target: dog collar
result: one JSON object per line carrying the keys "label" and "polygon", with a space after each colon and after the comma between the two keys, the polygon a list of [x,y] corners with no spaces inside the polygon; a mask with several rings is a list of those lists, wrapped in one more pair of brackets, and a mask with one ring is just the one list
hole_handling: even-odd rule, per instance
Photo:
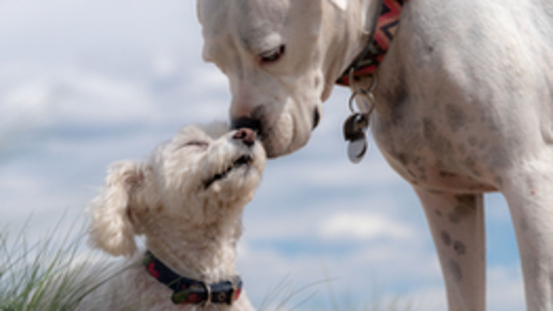
{"label": "dog collar", "polygon": [[242,290],[242,280],[238,275],[231,281],[226,281],[218,283],[208,284],[204,282],[180,276],[169,268],[158,259],[149,251],[147,251],[144,258],[143,262],[149,274],[155,278],[160,282],[173,290],[173,294],[171,298],[174,304],[181,304],[194,303],[206,305],[213,303],[225,303],[230,305],[239,298]]}
{"label": "dog collar", "polygon": [[381,8],[381,12],[372,38],[361,54],[355,60],[344,72],[340,78],[335,83],[339,85],[346,86],[350,85],[350,73],[353,69],[352,77],[355,79],[371,75],[375,72],[378,66],[384,58],[390,46],[395,34],[398,25],[401,12],[404,4],[407,0],[383,0]]}

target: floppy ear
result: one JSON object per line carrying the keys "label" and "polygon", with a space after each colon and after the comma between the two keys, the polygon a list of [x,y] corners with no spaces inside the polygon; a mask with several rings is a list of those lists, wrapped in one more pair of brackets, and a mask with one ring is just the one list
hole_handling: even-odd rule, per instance
{"label": "floppy ear", "polygon": [[362,16],[364,28],[367,34],[373,35],[376,30],[377,24],[382,8],[382,2],[374,0],[362,0]]}
{"label": "floppy ear", "polygon": [[203,22],[203,16],[202,18],[204,11],[203,6],[204,2],[203,4],[202,0],[197,0],[196,5],[197,18],[200,24],[204,23]]}
{"label": "floppy ear", "polygon": [[134,238],[137,230],[133,224],[131,206],[133,193],[137,191],[142,186],[144,179],[144,174],[142,166],[129,161],[113,163],[109,168],[105,186],[100,195],[93,200],[89,208],[92,215],[92,219],[89,230],[89,243],[94,247],[99,248],[115,256],[130,256],[134,254],[137,248]]}
{"label": "floppy ear", "polygon": [[203,24],[205,19],[204,17],[209,14],[210,15],[217,15],[216,20],[221,19],[218,17],[225,17],[220,14],[226,14],[228,10],[226,1],[214,0],[197,0],[196,6],[197,16],[199,23]]}

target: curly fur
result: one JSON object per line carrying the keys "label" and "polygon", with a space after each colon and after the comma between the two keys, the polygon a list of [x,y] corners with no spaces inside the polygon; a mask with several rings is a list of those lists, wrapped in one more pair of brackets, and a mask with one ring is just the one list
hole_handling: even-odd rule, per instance
{"label": "curly fur", "polygon": [[[134,310],[203,310],[199,305],[174,305],[170,299],[172,291],[147,273],[141,262],[143,252],[137,252],[136,235],[144,235],[147,248],[174,271],[186,277],[212,283],[228,280],[235,276],[236,244],[242,232],[241,218],[244,205],[251,200],[255,189],[260,181],[265,162],[265,153],[259,142],[248,144],[234,132],[218,123],[207,126],[188,126],[183,128],[169,141],[159,146],[146,163],[123,161],[111,164],[104,189],[89,207],[92,217],[89,233],[89,244],[114,256],[124,256],[128,258],[118,266],[122,272],[83,300],[80,306],[81,310],[121,310],[127,308]],[[216,305],[217,310],[254,310],[244,292],[232,306]],[[233,166],[234,161],[243,156],[251,156],[251,161],[247,164]],[[228,172],[223,177],[206,186],[206,182],[222,172]]]}

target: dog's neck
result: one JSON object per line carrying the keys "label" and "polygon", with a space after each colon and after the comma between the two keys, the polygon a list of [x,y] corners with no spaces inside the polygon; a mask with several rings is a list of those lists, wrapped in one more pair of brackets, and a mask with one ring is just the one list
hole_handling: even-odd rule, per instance
{"label": "dog's neck", "polygon": [[335,82],[363,50],[370,39],[370,30],[368,25],[372,25],[377,15],[373,16],[369,16],[366,12],[375,12],[374,6],[382,0],[356,0],[349,1],[345,9],[332,5],[330,1],[323,2],[328,5],[323,11],[323,20],[336,20],[339,22],[333,23],[322,23],[321,32],[326,33],[319,38],[326,38],[320,41],[320,45],[319,50],[327,54],[322,57],[325,74],[325,87],[320,99],[324,101],[329,97],[335,85]]}
{"label": "dog's neck", "polygon": [[[146,246],[157,258],[163,262],[176,273],[186,277],[210,283],[218,282],[230,279],[236,275],[235,267],[236,255],[236,245],[242,232],[242,223],[241,219],[242,209],[233,208],[229,207],[225,216],[209,223],[194,224],[192,220],[172,219],[154,228],[147,229],[146,236]],[[225,210],[225,207],[218,207]]]}
{"label": "dog's neck", "polygon": [[[370,30],[366,33],[370,33],[370,38],[361,52],[336,82],[340,85],[354,87],[351,85],[356,83],[350,79],[357,81],[364,78],[373,76],[387,53],[394,38],[396,30],[399,24],[400,15],[404,4],[407,0],[380,0],[373,1],[374,5],[370,8],[372,11],[363,10],[368,15],[373,17],[369,19],[374,25],[367,26],[365,21],[365,28]],[[375,12],[379,12],[375,16]]]}

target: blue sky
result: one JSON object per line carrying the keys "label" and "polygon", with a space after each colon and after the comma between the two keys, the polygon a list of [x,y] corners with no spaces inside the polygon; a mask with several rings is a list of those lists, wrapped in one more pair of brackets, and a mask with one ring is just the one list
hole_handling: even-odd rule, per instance
{"label": "blue sky", "polygon": [[[202,39],[193,1],[161,0],[49,0],[3,0],[0,6],[0,227],[16,231],[32,214],[29,239],[37,240],[56,225],[64,213],[74,218],[81,214],[103,183],[107,166],[112,162],[123,159],[142,159],[159,143],[169,138],[184,124],[226,119],[230,98],[226,78],[212,65],[204,63],[201,58]],[[417,310],[444,310],[444,291],[437,259],[420,205],[411,188],[390,169],[374,144],[361,164],[348,163],[340,126],[348,113],[347,102],[349,90],[337,87],[325,105],[322,121],[307,146],[295,154],[268,162],[263,181],[255,198],[245,209],[245,232],[239,248],[239,268],[251,298],[257,306],[282,281],[286,288],[275,301],[282,301],[287,292],[309,286],[294,296],[288,307],[315,293],[303,309],[332,309],[331,292],[336,296],[344,311],[350,309],[347,304],[368,305],[397,298],[405,302],[414,301]],[[519,262],[508,210],[502,197],[497,194],[486,196],[488,244],[488,310],[520,310],[524,308]]]}

